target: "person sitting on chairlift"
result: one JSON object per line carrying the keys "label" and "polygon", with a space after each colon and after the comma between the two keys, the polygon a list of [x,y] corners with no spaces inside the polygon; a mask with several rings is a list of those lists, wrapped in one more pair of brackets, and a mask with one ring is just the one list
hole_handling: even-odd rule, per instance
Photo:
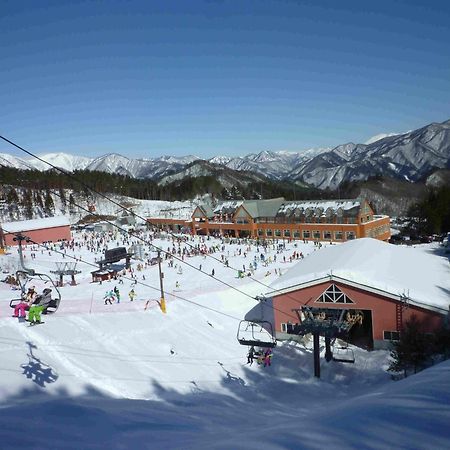
{"label": "person sitting on chairlift", "polygon": [[255,351],[254,346],[251,346],[248,353],[247,358],[247,364],[249,364],[251,366],[254,360]]}

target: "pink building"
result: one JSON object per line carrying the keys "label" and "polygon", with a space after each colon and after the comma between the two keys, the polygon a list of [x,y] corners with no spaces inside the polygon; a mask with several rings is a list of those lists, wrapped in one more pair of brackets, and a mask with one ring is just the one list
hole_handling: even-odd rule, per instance
{"label": "pink building", "polygon": [[65,216],[55,216],[57,217],[44,218],[12,222],[5,222],[0,225],[0,243],[4,246],[12,246],[17,245],[17,242],[13,240],[16,234],[20,233],[27,237],[32,241],[38,243],[51,242],[55,242],[63,240],[70,240],[72,239],[71,235],[70,224],[68,220]]}
{"label": "pink building", "polygon": [[258,305],[245,316],[247,320],[262,318],[271,322],[278,339],[291,339],[296,332],[296,325],[303,321],[302,307],[348,311],[350,315],[358,315],[363,319],[353,326],[347,340],[353,344],[370,349],[389,348],[391,342],[398,339],[406,322],[414,315],[421,323],[423,333],[432,333],[438,330],[448,318],[450,302],[450,270],[447,259],[428,251],[389,244],[375,239],[364,238],[338,245],[334,245],[318,250],[296,264],[274,282],[266,296],[273,308],[267,307],[263,309]]}

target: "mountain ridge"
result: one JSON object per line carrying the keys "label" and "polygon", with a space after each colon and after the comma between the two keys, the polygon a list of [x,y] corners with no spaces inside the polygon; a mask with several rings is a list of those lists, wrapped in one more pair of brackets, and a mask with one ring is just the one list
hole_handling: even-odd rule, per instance
{"label": "mountain ridge", "polygon": [[[78,156],[65,153],[51,153],[38,155],[40,158],[67,171],[82,170],[95,170],[165,183],[169,176],[178,180],[188,177],[201,176],[196,173],[205,173],[207,165],[200,163],[201,161],[240,172],[252,172],[257,176],[263,176],[276,181],[291,181],[308,184],[320,189],[335,189],[346,181],[360,181],[381,174],[396,178],[414,182],[419,180],[434,170],[450,168],[450,120],[441,123],[433,122],[421,128],[401,134],[388,134],[368,144],[350,142],[331,148],[313,148],[298,152],[264,150],[260,152],[235,157],[220,155],[207,159],[203,159],[193,155],[179,156],[166,155],[154,158],[129,158],[114,152],[94,158]],[[23,159],[7,154],[0,154],[0,164],[25,169],[46,170],[45,163],[32,159]],[[193,170],[191,166],[196,161],[201,169]]]}

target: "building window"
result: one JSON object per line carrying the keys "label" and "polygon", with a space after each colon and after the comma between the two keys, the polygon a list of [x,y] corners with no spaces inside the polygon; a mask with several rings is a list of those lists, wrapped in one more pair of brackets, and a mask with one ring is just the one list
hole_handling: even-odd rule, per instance
{"label": "building window", "polygon": [[317,231],[313,231],[313,238],[315,239],[319,239],[317,240],[321,239],[321,232],[316,230]]}
{"label": "building window", "polygon": [[349,298],[348,298],[346,294],[341,291],[339,287],[338,288],[335,284],[331,284],[327,289],[316,301],[322,303],[355,303]]}
{"label": "building window", "polygon": [[366,218],[366,221],[370,221],[371,219],[372,218],[368,215]]}
{"label": "building window", "polygon": [[348,217],[347,220],[347,222],[345,223],[350,224],[354,224],[356,223],[356,219],[353,217]]}
{"label": "building window", "polygon": [[304,232],[303,230],[303,238],[305,239],[309,239],[310,237],[310,232],[309,230],[305,230]]}
{"label": "building window", "polygon": [[281,323],[281,332],[286,333],[287,331],[287,323]]}
{"label": "building window", "polygon": [[286,229],[284,231],[284,237],[290,237],[290,230]]}
{"label": "building window", "polygon": [[272,237],[272,229],[268,228],[270,229],[266,229],[266,236],[268,237]]}
{"label": "building window", "polygon": [[352,231],[348,232],[346,232],[346,238],[347,240],[351,240],[355,239],[355,233]]}
{"label": "building window", "polygon": [[331,231],[324,231],[324,239],[329,240],[333,239],[332,238],[332,236]]}
{"label": "building window", "polygon": [[276,229],[274,233],[275,237],[281,237],[281,230],[277,229]]}
{"label": "building window", "polygon": [[293,232],[293,237],[296,238],[300,238],[300,231],[296,230],[294,231]]}
{"label": "building window", "polygon": [[262,229],[258,229],[258,236],[262,237],[263,235],[264,237],[264,230]]}
{"label": "building window", "polygon": [[396,331],[383,331],[383,338],[384,340],[393,341],[399,341],[400,339],[400,332]]}
{"label": "building window", "polygon": [[341,240],[343,239],[343,235],[342,231],[338,231],[334,233],[335,239],[336,240]]}

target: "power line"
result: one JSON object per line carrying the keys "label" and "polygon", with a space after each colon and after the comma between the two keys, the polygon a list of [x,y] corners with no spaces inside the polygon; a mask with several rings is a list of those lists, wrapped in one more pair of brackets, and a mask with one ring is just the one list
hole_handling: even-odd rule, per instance
{"label": "power line", "polygon": [[[146,222],[156,226],[157,225],[117,202],[106,195],[97,191],[87,184],[70,173],[41,158],[10,140],[5,137],[0,135],[1,139],[32,157],[44,163],[68,177],[74,180],[82,186],[112,203],[133,216],[137,217]],[[252,276],[250,278],[267,289],[271,289],[276,292],[281,292],[281,289],[274,289]],[[223,261],[207,253],[205,255],[213,259],[222,265]],[[235,271],[241,270],[227,265],[224,266]],[[184,242],[190,247],[195,249],[197,248],[188,242]],[[173,233],[169,232],[168,234],[177,239],[179,238]],[[299,302],[295,299],[288,294],[286,295],[297,302]],[[164,250],[159,249],[165,253]]]}
{"label": "power line", "polygon": [[[298,318],[272,306],[270,306],[265,303],[230,284],[220,279],[207,274],[196,267],[173,254],[158,247],[139,236],[134,233],[130,233],[136,238],[162,252],[169,255],[178,261],[200,272],[205,275],[210,276],[215,280],[240,293],[254,300],[267,307],[269,307],[297,320]],[[147,220],[124,207],[107,196],[96,191],[85,183],[79,180],[71,174],[57,167],[9,140],[6,138],[0,135],[1,140],[2,139],[33,157],[57,170],[63,174],[73,179],[80,184],[93,192],[97,194],[135,216],[138,217],[147,222]],[[128,234],[128,231],[109,220],[103,218],[102,220],[123,232]],[[72,204],[90,214],[102,218],[98,213],[93,213],[88,209],[73,202]],[[250,276],[250,278],[269,289],[269,286]],[[204,254],[205,256],[209,256],[220,263],[222,266],[223,262],[216,258],[208,254]],[[52,193],[61,199],[63,197],[55,192]],[[300,304],[298,300],[288,295],[287,296],[292,298],[295,302]],[[172,233],[169,233],[178,240],[179,238]],[[6,159],[0,156],[0,158],[9,163]],[[189,246],[196,248],[190,244],[185,242]],[[274,291],[280,291],[282,290],[276,289]],[[233,270],[237,270],[230,267]]]}
{"label": "power line", "polygon": [[[67,257],[74,260],[78,262],[82,262],[87,265],[98,268],[96,264],[87,261],[81,258],[75,257],[49,247],[47,245],[38,243],[34,241],[30,240],[29,243],[42,247],[49,251],[52,251],[59,254],[63,255],[64,258]],[[207,306],[203,305],[191,300],[189,300],[184,297],[171,293],[167,291],[164,291],[166,294],[176,298],[196,305],[205,309],[209,310],[236,320],[240,321],[241,319]],[[155,290],[159,292],[160,288],[155,287],[146,283],[141,282],[136,279],[127,277],[126,275],[121,277],[127,280],[131,281],[135,284],[138,284],[149,288]],[[7,230],[3,229],[3,231],[7,233],[12,233]]]}

